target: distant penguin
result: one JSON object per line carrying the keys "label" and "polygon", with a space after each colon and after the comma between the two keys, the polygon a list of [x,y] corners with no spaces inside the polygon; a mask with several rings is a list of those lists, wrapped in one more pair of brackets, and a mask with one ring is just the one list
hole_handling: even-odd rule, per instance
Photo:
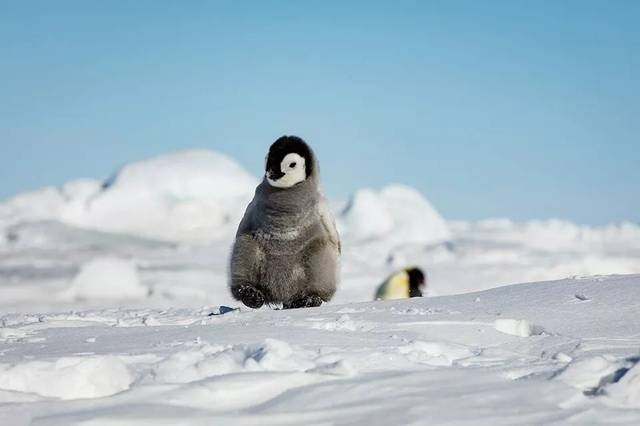
{"label": "distant penguin", "polygon": [[258,308],[265,304],[282,304],[283,308],[315,307],[331,299],[336,290],[341,246],[334,219],[319,189],[318,165],[313,151],[301,138],[294,136],[282,136],[272,144],[266,158],[265,175],[245,213],[238,228],[231,256],[230,271],[230,288],[233,297],[250,308]]}
{"label": "distant penguin", "polygon": [[414,297],[423,297],[423,288],[426,283],[425,275],[421,269],[416,267],[411,267],[400,270],[388,277],[378,288],[375,295],[375,300],[385,300],[400,299]]}

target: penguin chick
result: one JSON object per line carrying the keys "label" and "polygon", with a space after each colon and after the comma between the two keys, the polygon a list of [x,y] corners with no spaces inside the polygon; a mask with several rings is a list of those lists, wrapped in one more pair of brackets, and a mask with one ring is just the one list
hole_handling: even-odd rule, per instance
{"label": "penguin chick", "polygon": [[416,267],[410,267],[397,272],[388,277],[378,288],[375,296],[375,300],[385,300],[400,299],[414,297],[422,297],[422,291],[426,281],[425,276],[421,269]]}
{"label": "penguin chick", "polygon": [[230,262],[230,287],[232,296],[250,308],[258,308],[265,304],[282,304],[284,308],[313,307],[331,299],[335,292],[338,279],[338,263],[341,247],[334,219],[319,189],[318,165],[313,151],[301,138],[294,136],[282,136],[272,144],[266,157],[265,174],[261,183],[257,186],[253,200],[248,206],[238,228]]}

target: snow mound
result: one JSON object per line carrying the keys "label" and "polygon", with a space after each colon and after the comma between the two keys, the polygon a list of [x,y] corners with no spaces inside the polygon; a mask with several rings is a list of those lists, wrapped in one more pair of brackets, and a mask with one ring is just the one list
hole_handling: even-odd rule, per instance
{"label": "snow mound", "polygon": [[72,286],[67,292],[66,296],[72,299],[81,300],[128,299],[137,299],[146,297],[149,293],[149,289],[141,283],[136,264],[132,261],[113,257],[99,257],[91,260],[83,265],[73,281]]}
{"label": "snow mound", "polygon": [[159,363],[154,370],[154,376],[157,381],[165,383],[187,383],[196,381],[208,377],[221,375],[241,371],[243,358],[240,353],[218,345],[219,346],[207,346],[203,348],[185,351],[181,351],[173,354]]}
{"label": "snow mound", "polygon": [[50,361],[34,361],[15,364],[0,364],[0,389],[32,393],[47,397],[53,397],[65,400],[103,397],[112,395],[128,389],[134,379],[123,362],[115,356],[91,356],[89,357],[65,357]]}
{"label": "snow mound", "polygon": [[448,240],[451,236],[446,222],[423,195],[411,187],[400,185],[390,185],[377,192],[370,189],[364,189],[356,192],[338,218],[339,224],[345,238],[357,241],[367,241],[382,237],[388,240],[405,243],[431,244]]}
{"label": "snow mound", "polygon": [[23,222],[43,220],[54,220],[78,227],[172,241],[206,241],[219,236],[226,225],[236,224],[255,189],[256,180],[228,157],[209,150],[189,150],[159,156],[126,165],[104,183],[87,179],[70,182],[59,188],[50,187],[16,196],[0,207],[0,220],[5,226]]}
{"label": "snow mound", "polygon": [[534,335],[539,335],[543,333],[543,328],[532,324],[525,320],[508,319],[499,319],[494,321],[494,328],[498,331],[507,334],[522,337],[528,337]]}
{"label": "snow mound", "polygon": [[595,389],[600,385],[602,379],[612,374],[623,365],[621,361],[612,356],[605,354],[587,358],[572,362],[563,369],[555,378],[571,386],[584,391]]}
{"label": "snow mound", "polygon": [[379,195],[374,191],[370,189],[363,189],[356,192],[352,197],[342,216],[343,228],[345,228],[345,235],[348,235],[354,239],[372,239],[383,236],[391,232],[394,227],[394,221],[390,212]]}

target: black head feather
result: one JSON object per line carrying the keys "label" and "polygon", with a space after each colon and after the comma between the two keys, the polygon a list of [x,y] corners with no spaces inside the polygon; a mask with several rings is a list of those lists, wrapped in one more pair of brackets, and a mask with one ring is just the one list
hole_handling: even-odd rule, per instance
{"label": "black head feather", "polygon": [[313,154],[311,149],[302,138],[295,136],[283,136],[279,138],[270,146],[267,158],[266,167],[266,172],[272,173],[276,176],[281,176],[284,174],[281,169],[281,165],[282,161],[287,154],[296,153],[305,159],[306,175],[307,179],[312,174],[314,166]]}
{"label": "black head feather", "polygon": [[417,268],[418,267],[414,267],[406,270],[409,276],[410,292],[410,297],[422,297],[422,289],[425,283],[425,276],[421,269]]}

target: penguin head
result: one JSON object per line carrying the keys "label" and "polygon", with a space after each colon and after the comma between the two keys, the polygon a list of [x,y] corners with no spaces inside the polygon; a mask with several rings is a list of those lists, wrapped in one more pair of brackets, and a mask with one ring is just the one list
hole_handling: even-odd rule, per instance
{"label": "penguin head", "polygon": [[290,188],[308,179],[313,171],[314,163],[313,153],[308,145],[300,138],[296,136],[282,136],[273,143],[270,148],[266,159],[265,176],[267,181],[272,187],[281,188]]}
{"label": "penguin head", "polygon": [[426,281],[425,276],[421,269],[416,267],[412,267],[407,269],[406,271],[409,277],[409,297],[422,297],[422,291]]}

